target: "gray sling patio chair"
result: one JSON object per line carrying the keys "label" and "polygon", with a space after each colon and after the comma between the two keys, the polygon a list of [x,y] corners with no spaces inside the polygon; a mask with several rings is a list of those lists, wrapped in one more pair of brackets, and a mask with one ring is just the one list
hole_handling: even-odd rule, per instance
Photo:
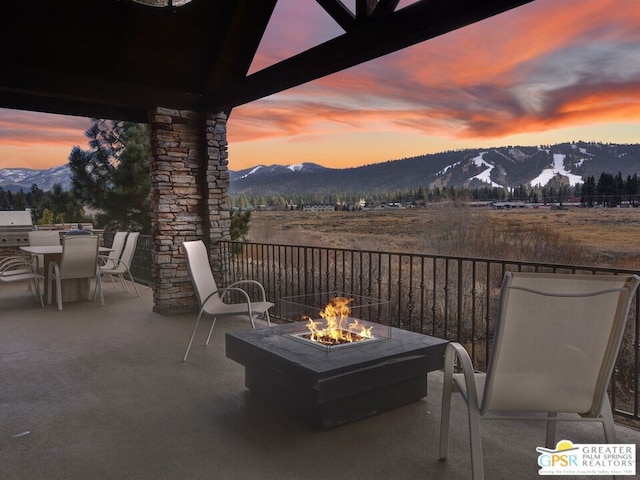
{"label": "gray sling patio chair", "polygon": [[[59,232],[55,230],[39,230],[37,231],[32,231],[28,232],[29,246],[43,246],[60,245],[61,241]],[[33,255],[37,262],[36,266],[39,272],[44,272],[48,266],[44,264],[44,255]]]}
{"label": "gray sling patio chair", "polygon": [[[637,275],[584,275],[507,272],[502,285],[494,343],[486,374],[475,372],[469,356],[460,343],[449,343],[445,355],[445,369],[443,389],[440,444],[440,459],[446,459],[448,455],[449,428],[452,392],[458,391],[467,404],[468,411],[473,480],[484,479],[480,424],[482,420],[538,420],[547,422],[546,448],[555,448],[556,421],[594,421],[603,423],[606,442],[615,444],[615,430],[607,389],[623,336],[631,302],[640,280]],[[463,373],[453,373],[456,361]]]}
{"label": "gray sling patio chair", "polygon": [[125,241],[128,234],[128,232],[122,231],[117,231],[114,235],[111,247],[111,250],[108,255],[100,255],[99,260],[101,267],[114,268],[116,267],[117,263],[121,256],[125,245]]}
{"label": "gray sling patio chair", "polygon": [[29,261],[31,260],[25,256],[21,255],[11,255],[0,260],[0,271],[5,275],[12,275],[24,273],[28,273],[32,271],[35,265],[30,265],[34,262]]}
{"label": "gray sling patio chair", "polygon": [[[203,314],[214,317],[209,331],[205,345],[209,344],[210,340],[217,318],[227,316],[247,316],[253,329],[255,327],[255,317],[264,316],[270,327],[270,319],[268,311],[274,304],[267,301],[264,288],[259,282],[252,280],[241,280],[234,283],[225,288],[218,288],[212,273],[206,248],[203,242],[199,241],[188,241],[182,243],[186,256],[189,272],[200,308],[183,360],[186,361],[201,318]],[[252,284],[256,286],[260,292],[260,298],[257,302],[251,300],[248,293],[238,285]],[[237,293],[243,300],[238,303],[225,303],[225,295],[231,292]]]}
{"label": "gray sling patio chair", "polygon": [[63,306],[62,281],[74,279],[96,279],[96,294],[100,293],[100,303],[104,306],[104,300],[101,280],[98,267],[98,255],[100,239],[100,235],[92,235],[86,236],[82,235],[80,236],[64,236],[62,246],[62,255],[59,263],[51,261],[48,267],[48,282],[47,303],[52,304],[52,282],[56,281],[56,295],[58,310],[62,310]]}
{"label": "gray sling patio chair", "polygon": [[0,282],[10,283],[17,282],[28,282],[30,290],[38,296],[42,307],[44,307],[42,292],[40,288],[40,281],[45,277],[37,272],[35,262],[23,257],[14,256],[0,261]]}
{"label": "gray sling patio chair", "polygon": [[[126,232],[118,232],[115,237],[112,248],[120,248],[122,255],[115,256],[101,257],[102,261],[100,267],[100,273],[110,275],[113,282],[113,276],[117,276],[120,280],[124,290],[128,293],[129,289],[126,283],[125,275],[128,275],[138,298],[140,295],[130,270],[131,264],[134,256],[140,232],[132,232],[127,235]],[[124,233],[126,240],[123,247],[115,242],[124,240],[121,235],[118,239],[118,233]]]}

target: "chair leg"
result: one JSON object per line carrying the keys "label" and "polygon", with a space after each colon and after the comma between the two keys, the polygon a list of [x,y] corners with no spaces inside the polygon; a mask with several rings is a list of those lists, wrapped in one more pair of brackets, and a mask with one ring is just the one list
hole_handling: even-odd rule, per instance
{"label": "chair leg", "polygon": [[47,304],[51,304],[52,302],[52,270],[50,267],[49,271],[47,287],[48,287],[47,294]]}
{"label": "chair leg", "polygon": [[216,321],[217,317],[213,317],[213,320],[210,328],[208,334],[207,339],[205,343],[205,345],[209,345],[210,339],[212,335]]}
{"label": "chair leg", "polygon": [[61,285],[60,274],[58,266],[54,262],[50,262],[49,267],[48,297],[48,304],[52,304],[52,283],[55,276],[56,292],[56,297],[58,308],[58,310],[62,310],[62,300]]}
{"label": "chair leg", "polygon": [[446,373],[443,381],[443,385],[441,413],[440,438],[439,459],[446,460],[448,456],[450,421],[451,399],[454,386],[453,385],[453,381]]}
{"label": "chair leg", "polygon": [[122,274],[118,274],[118,276],[123,287],[123,290],[127,293],[129,293],[129,290],[127,285],[126,284],[124,276]]}
{"label": "chair leg", "polygon": [[[34,286],[36,294],[39,297],[41,305],[44,309],[44,304],[42,292],[41,292],[39,283],[39,279],[37,277],[33,279],[34,283]],[[43,287],[44,289],[44,284]]]}
{"label": "chair leg", "polygon": [[472,480],[484,480],[483,458],[481,441],[480,420],[480,415],[477,406],[468,403],[469,422],[472,468]]}
{"label": "chair leg", "polygon": [[203,312],[203,309],[201,309],[198,316],[196,321],[191,335],[188,344],[183,360],[183,362],[186,361],[188,355],[194,338]]}
{"label": "chair leg", "polygon": [[[99,290],[100,298],[100,302],[101,306],[104,306],[104,299],[103,290],[100,272],[98,270],[96,277],[96,295]],[[94,300],[95,302],[95,297]]]}
{"label": "chair leg", "polygon": [[58,307],[58,311],[63,309],[62,302],[62,295],[61,282],[59,276],[56,276],[56,295]]}
{"label": "chair leg", "polygon": [[610,444],[617,443],[617,437],[615,431],[615,426],[613,418],[612,411],[608,396],[605,393],[601,408],[602,410],[601,416],[604,430],[605,437],[605,441]]}
{"label": "chair leg", "polygon": [[265,314],[268,327],[272,326],[271,325],[270,320],[270,316],[268,311],[265,311]]}
{"label": "chair leg", "polygon": [[135,282],[129,269],[128,271],[129,277],[131,282],[133,286],[137,296],[139,297],[140,295]]}

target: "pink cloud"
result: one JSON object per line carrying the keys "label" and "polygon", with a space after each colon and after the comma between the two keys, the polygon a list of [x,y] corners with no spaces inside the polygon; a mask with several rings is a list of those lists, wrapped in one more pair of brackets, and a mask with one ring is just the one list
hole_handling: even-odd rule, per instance
{"label": "pink cloud", "polygon": [[[282,162],[286,162],[287,145],[306,144],[319,149],[340,141],[349,146],[342,149],[345,167],[357,153],[347,150],[358,141],[345,140],[347,135],[357,138],[367,132],[388,135],[398,134],[418,139],[429,136],[465,143],[547,131],[575,126],[640,121],[640,2],[633,0],[537,0],[524,6],[404,50],[235,109],[231,114],[228,133],[230,143],[282,142]],[[83,131],[90,125],[90,119],[0,109],[0,162],[6,162],[4,153],[11,146],[11,162],[35,162],[34,153],[41,162],[51,150],[55,166],[67,161],[65,155],[73,145],[87,146]],[[344,33],[316,2],[280,0],[252,68],[252,72]],[[255,165],[255,159],[235,156],[234,162]],[[31,147],[31,156],[18,156]],[[50,148],[33,149],[36,144]],[[412,2],[407,0],[400,3],[400,7]],[[351,7],[356,3],[349,0],[346,4]]]}
{"label": "pink cloud", "polygon": [[72,144],[86,145],[86,138],[83,133],[90,125],[90,120],[86,118],[7,109],[0,108],[0,141],[1,145],[27,146],[35,142],[53,145],[67,145],[71,142],[76,142]]}
{"label": "pink cloud", "polygon": [[[256,138],[298,135],[306,131],[322,131],[328,121],[352,130],[371,128],[371,122],[387,122],[389,129],[410,129],[424,133],[469,139],[507,136],[566,126],[611,121],[640,121],[640,110],[635,80],[640,77],[640,3],[630,0],[539,0],[522,7],[385,57],[237,109],[231,117],[237,131],[232,135],[235,141],[249,141]],[[244,118],[261,119],[262,128],[253,131],[243,128]],[[583,105],[587,97],[589,107],[575,111],[575,105]]]}

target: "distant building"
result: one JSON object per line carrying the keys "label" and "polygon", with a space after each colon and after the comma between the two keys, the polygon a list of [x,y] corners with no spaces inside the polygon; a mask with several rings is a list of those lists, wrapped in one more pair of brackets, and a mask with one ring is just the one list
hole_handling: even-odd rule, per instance
{"label": "distant building", "polygon": [[302,207],[302,211],[320,212],[325,211],[335,211],[335,205],[321,204],[317,205],[305,205]]}

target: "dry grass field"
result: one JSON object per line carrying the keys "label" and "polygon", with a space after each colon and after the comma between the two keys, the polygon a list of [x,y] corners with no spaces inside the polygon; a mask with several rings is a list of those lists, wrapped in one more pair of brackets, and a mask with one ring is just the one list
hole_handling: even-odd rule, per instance
{"label": "dry grass field", "polygon": [[[252,213],[249,241],[400,252],[448,254],[539,261],[556,261],[560,263],[577,263],[620,268],[640,269],[640,209],[584,209],[552,210],[548,209],[490,210],[474,208],[461,208],[443,205],[424,209],[374,210],[352,212],[337,212],[261,211]],[[562,252],[559,257],[539,258],[536,249],[526,249],[519,244],[528,240],[532,243],[548,242]],[[457,242],[465,245],[455,251],[446,250],[450,245]],[[509,237],[499,243],[493,242],[498,237]],[[530,250],[532,258],[525,258]]]}

